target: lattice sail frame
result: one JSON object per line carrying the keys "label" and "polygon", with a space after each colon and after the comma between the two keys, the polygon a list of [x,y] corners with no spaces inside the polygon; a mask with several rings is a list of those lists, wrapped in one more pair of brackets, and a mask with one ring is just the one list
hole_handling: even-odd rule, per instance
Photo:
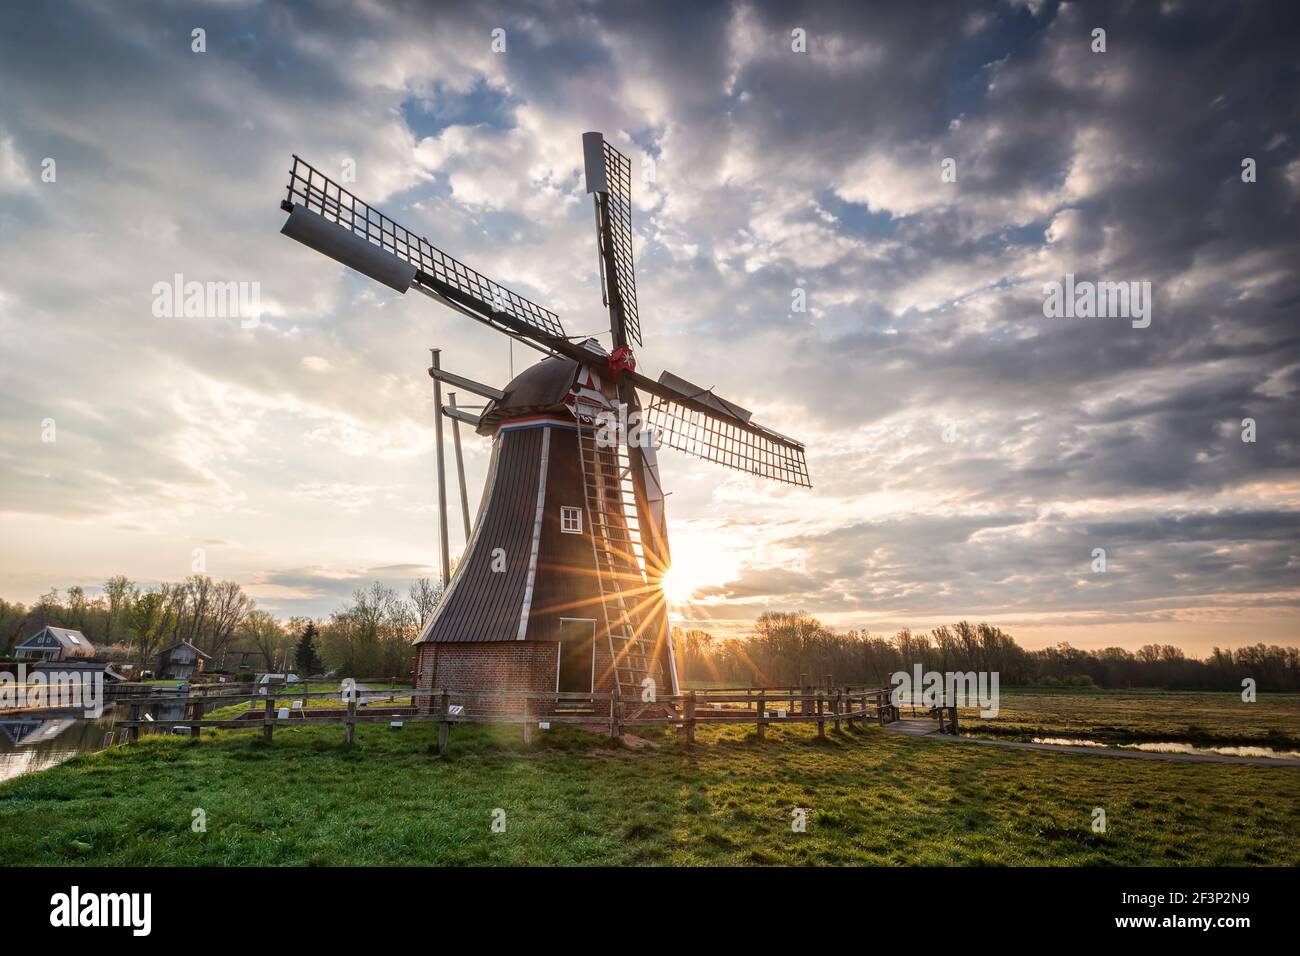
{"label": "lattice sail frame", "polygon": [[611,247],[615,266],[617,285],[623,309],[624,324],[629,338],[643,345],[638,310],[633,255],[631,180],[631,161],[606,140],[604,146]]}
{"label": "lattice sail frame", "polygon": [[504,313],[546,335],[564,338],[565,333],[556,314],[504,287],[437,248],[426,239],[406,229],[345,189],[295,154],[289,180],[287,202],[298,204],[416,267],[419,273],[436,280],[475,300],[491,312]]}
{"label": "lattice sail frame", "polygon": [[811,487],[803,446],[757,425],[745,426],[665,398],[654,398],[645,412],[646,420],[656,431],[662,442],[669,447],[742,472],[802,487]]}

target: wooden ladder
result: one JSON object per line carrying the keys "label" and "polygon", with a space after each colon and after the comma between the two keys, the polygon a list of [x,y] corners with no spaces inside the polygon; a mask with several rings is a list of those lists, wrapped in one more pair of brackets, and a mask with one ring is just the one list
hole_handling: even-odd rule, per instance
{"label": "wooden ladder", "polygon": [[643,679],[650,675],[650,660],[641,634],[646,622],[637,605],[647,595],[645,578],[641,568],[643,556],[634,491],[627,459],[620,443],[603,448],[595,432],[579,430],[578,437],[586,500],[586,509],[609,648],[614,668],[615,685],[621,700],[640,700]]}

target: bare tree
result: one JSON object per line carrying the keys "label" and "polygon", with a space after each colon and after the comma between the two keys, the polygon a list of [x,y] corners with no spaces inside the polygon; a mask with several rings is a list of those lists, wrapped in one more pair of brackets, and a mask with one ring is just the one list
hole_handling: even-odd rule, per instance
{"label": "bare tree", "polygon": [[227,648],[245,617],[255,607],[254,603],[242,590],[241,586],[233,581],[222,581],[213,588],[210,632],[207,638],[207,646],[202,648],[215,659],[219,659],[223,651]]}
{"label": "bare tree", "polygon": [[441,582],[434,584],[429,577],[421,577],[411,581],[409,588],[409,599],[414,611],[416,627],[421,626],[440,601],[443,593]]}
{"label": "bare tree", "polygon": [[282,625],[271,615],[264,611],[252,610],[244,618],[239,628],[239,636],[261,654],[268,670],[274,670],[288,646],[288,637]]}

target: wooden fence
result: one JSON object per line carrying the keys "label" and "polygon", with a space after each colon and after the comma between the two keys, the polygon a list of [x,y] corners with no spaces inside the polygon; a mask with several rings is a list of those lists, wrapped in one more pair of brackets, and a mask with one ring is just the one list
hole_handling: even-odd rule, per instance
{"label": "wooden fence", "polygon": [[[890,701],[890,688],[719,688],[661,696],[650,702],[619,697],[613,693],[479,692],[471,694],[447,690],[355,690],[345,697],[342,691],[291,691],[285,686],[257,685],[255,690],[206,691],[185,696],[167,695],[129,699],[130,718],[116,722],[131,740],[138,739],[141,728],[188,727],[191,735],[197,738],[204,728],[259,729],[268,743],[278,725],[342,725],[347,743],[353,741],[357,724],[392,722],[438,724],[438,753],[444,753],[452,724],[501,724],[522,726],[525,743],[531,741],[538,724],[597,726],[616,738],[628,727],[674,726],[690,746],[698,726],[718,724],[754,724],[758,738],[763,740],[768,726],[793,723],[815,723],[818,736],[824,738],[828,724],[837,731],[856,722],[885,724],[899,719],[899,710]],[[203,710],[246,701],[260,707],[233,719],[204,719]],[[184,718],[160,719],[141,717],[141,709],[150,704],[185,705]],[[308,699],[333,698],[345,706],[337,713],[312,712]],[[410,699],[410,706],[381,707],[391,713],[365,713],[365,706],[383,700]]]}

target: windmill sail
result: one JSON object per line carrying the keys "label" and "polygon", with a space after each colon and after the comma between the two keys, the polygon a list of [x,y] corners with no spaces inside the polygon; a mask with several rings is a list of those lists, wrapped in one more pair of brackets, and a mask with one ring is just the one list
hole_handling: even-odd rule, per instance
{"label": "windmill sail", "polygon": [[[584,138],[584,156],[586,167],[587,190],[606,197],[603,212],[598,208],[598,232],[601,243],[602,261],[607,303],[613,311],[616,325],[621,321],[625,337],[643,345],[636,297],[631,218],[631,164],[629,159],[606,141],[600,133],[585,133]],[[612,276],[604,265],[606,252],[612,265]]]}
{"label": "windmill sail", "polygon": [[489,319],[504,317],[546,337],[564,337],[564,331],[556,314],[491,280],[385,216],[295,155],[283,207],[291,214],[284,232],[402,292],[401,279],[414,266],[413,281]]}
{"label": "windmill sail", "polygon": [[668,447],[750,474],[803,487],[811,487],[803,444],[753,422],[750,411],[665,371],[656,383],[638,376],[637,387],[654,395],[644,415]]}

